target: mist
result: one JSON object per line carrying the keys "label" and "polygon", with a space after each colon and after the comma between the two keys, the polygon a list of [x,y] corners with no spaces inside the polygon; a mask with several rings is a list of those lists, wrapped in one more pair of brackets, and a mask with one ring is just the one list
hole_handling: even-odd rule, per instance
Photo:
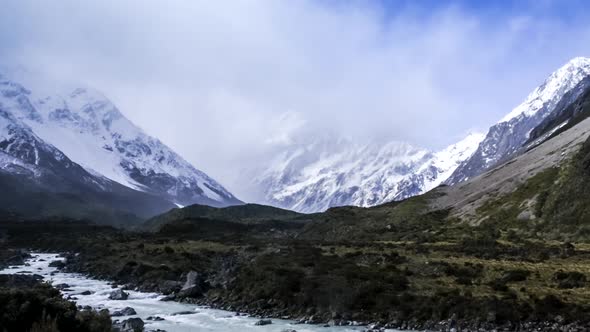
{"label": "mist", "polygon": [[557,16],[554,2],[531,2],[526,6],[500,12],[493,9],[474,9],[461,2],[452,2],[432,8],[421,7],[415,2],[250,1],[105,1],[83,2],[71,0],[57,1],[7,0],[0,14],[0,61],[3,65],[20,66],[59,78],[78,81],[95,87],[111,99],[129,119],[170,146],[198,168],[215,178],[238,196],[247,192],[240,174],[243,169],[262,166],[279,150],[320,135],[333,134],[356,140],[401,141],[437,150],[460,139],[470,131],[485,131],[518,104],[553,71],[573,57],[590,55],[590,30],[587,24],[587,9],[582,7]]}

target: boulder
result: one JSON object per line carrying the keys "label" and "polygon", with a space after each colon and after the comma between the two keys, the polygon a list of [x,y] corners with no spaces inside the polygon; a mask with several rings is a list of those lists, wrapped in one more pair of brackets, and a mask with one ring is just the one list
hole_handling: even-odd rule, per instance
{"label": "boulder", "polygon": [[87,290],[82,292],[78,295],[82,295],[87,296],[92,294],[94,293],[88,290]]}
{"label": "boulder", "polygon": [[178,294],[179,297],[189,297],[193,298],[195,297],[199,297],[203,295],[205,291],[206,285],[205,281],[201,274],[194,271],[190,271],[186,276],[186,281],[184,285],[181,289]]}
{"label": "boulder", "polygon": [[140,332],[144,331],[144,321],[139,318],[131,318],[122,322],[122,330],[125,332]]}
{"label": "boulder", "polygon": [[263,326],[272,324],[272,321],[268,319],[262,319],[258,321],[253,325],[259,326]]}
{"label": "boulder", "polygon": [[129,296],[129,294],[120,289],[114,290],[116,291],[111,292],[108,298],[111,300],[127,300]]}
{"label": "boulder", "polygon": [[69,289],[70,285],[69,285],[65,283],[61,283],[61,284],[54,285],[54,289],[55,288],[62,291],[65,290]]}
{"label": "boulder", "polygon": [[172,316],[185,315],[189,315],[199,313],[196,311],[180,311],[182,312],[177,312],[172,314]]}
{"label": "boulder", "polygon": [[63,269],[65,267],[65,263],[63,261],[59,260],[57,261],[53,261],[47,266],[52,267],[54,267],[58,269]]}
{"label": "boulder", "polygon": [[124,309],[117,311],[114,312],[110,315],[114,317],[126,316],[130,316],[135,315],[137,314],[135,310],[133,308],[129,307],[125,307]]}
{"label": "boulder", "polygon": [[149,316],[147,319],[147,320],[152,321],[161,321],[165,320],[165,319],[158,316]]}
{"label": "boulder", "polygon": [[181,290],[183,285],[182,282],[170,280],[165,280],[161,282],[158,285],[159,292],[163,294],[164,295],[169,295],[177,292]]}

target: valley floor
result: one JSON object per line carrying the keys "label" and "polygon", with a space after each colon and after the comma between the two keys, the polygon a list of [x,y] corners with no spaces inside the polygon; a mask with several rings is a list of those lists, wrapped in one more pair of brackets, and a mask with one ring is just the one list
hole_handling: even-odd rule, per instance
{"label": "valley floor", "polygon": [[[353,321],[375,324],[380,327],[445,331],[454,328],[463,331],[493,330],[518,331],[585,331],[590,321],[590,290],[586,277],[590,272],[590,243],[542,242],[499,234],[480,232],[459,241],[333,242],[286,239],[264,239],[246,234],[240,238],[186,238],[155,233],[137,233],[79,223],[53,222],[39,224],[3,222],[2,226],[2,259],[14,256],[13,248],[18,248],[75,253],[68,256],[65,271],[81,272],[100,279],[108,279],[138,290],[167,294],[171,299],[266,317],[277,317],[332,325],[349,324]],[[182,290],[190,271],[198,272],[193,277],[193,288]]]}

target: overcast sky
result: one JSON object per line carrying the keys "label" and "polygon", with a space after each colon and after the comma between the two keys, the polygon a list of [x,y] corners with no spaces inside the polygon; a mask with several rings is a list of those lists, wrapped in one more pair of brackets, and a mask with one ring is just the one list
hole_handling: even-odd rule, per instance
{"label": "overcast sky", "polygon": [[239,194],[241,190],[235,182],[241,168],[264,164],[269,154],[303,136],[310,137],[327,131],[358,139],[401,140],[436,150],[459,139],[472,129],[484,131],[518,104],[554,70],[573,57],[590,55],[590,16],[587,1],[497,1],[492,6],[482,1],[404,1],[268,0],[186,1],[62,0],[56,1],[2,0],[0,15],[0,63],[18,65],[90,84],[112,99],[131,120],[175,149],[194,164]]}

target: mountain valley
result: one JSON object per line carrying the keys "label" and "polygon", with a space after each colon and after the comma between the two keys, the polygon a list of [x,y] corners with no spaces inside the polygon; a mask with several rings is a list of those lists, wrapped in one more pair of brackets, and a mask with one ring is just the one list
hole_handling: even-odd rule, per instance
{"label": "mountain valley", "polygon": [[[17,218],[7,213],[0,220],[0,256],[6,268],[19,258],[22,250],[61,252],[66,258],[59,270],[64,273],[79,273],[99,280],[111,280],[124,288],[166,295],[166,300],[245,313],[260,319],[290,319],[301,323],[340,326],[366,325],[371,330],[499,331],[584,331],[590,322],[590,264],[589,200],[590,176],[590,87],[586,78],[576,76],[559,91],[560,100],[545,99],[545,105],[507,120],[517,128],[527,128],[528,135],[514,130],[495,130],[505,124],[494,125],[486,137],[476,136],[463,143],[438,153],[398,144],[377,149],[363,146],[356,152],[326,159],[323,165],[344,165],[351,173],[323,172],[320,166],[306,170],[332,187],[346,182],[346,175],[363,174],[364,167],[351,167],[349,161],[359,156],[365,161],[379,155],[371,167],[386,165],[410,182],[416,169],[422,180],[412,193],[374,206],[331,206],[322,200],[310,199],[325,212],[302,213],[280,208],[255,204],[215,207],[198,204],[170,210],[135,225],[131,230],[69,218]],[[44,178],[72,176],[75,184],[123,186],[117,182],[98,177],[37,136],[23,121],[6,112],[3,120],[10,137],[3,143],[3,164],[13,180],[22,175],[37,185],[44,185]],[[496,161],[445,185],[443,178],[469,168],[491,142],[512,142],[493,154]],[[297,173],[309,160],[320,165],[323,159],[305,157],[305,151],[292,154],[293,163],[283,168]],[[345,203],[344,196],[316,189],[330,202]],[[362,205],[378,204],[374,195],[365,197]],[[580,71],[566,69],[582,61],[576,58],[565,67],[568,74]],[[376,175],[377,183],[387,183],[388,176]],[[535,115],[550,106],[552,110],[538,119]],[[399,151],[404,157],[401,161],[394,158]],[[142,192],[153,196],[156,190]],[[0,293],[9,292],[0,285]],[[342,201],[330,200],[342,196]]]}

